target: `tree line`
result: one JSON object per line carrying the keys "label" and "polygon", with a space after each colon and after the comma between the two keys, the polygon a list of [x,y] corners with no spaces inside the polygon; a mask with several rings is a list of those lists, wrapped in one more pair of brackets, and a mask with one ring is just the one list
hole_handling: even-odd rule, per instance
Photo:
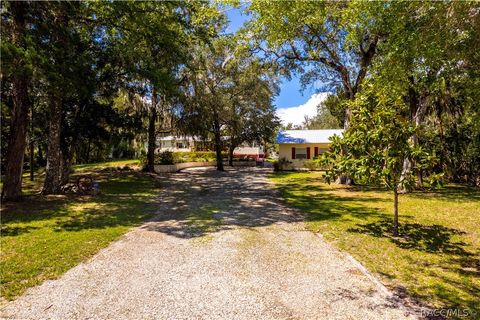
{"label": "tree line", "polygon": [[[356,1],[342,2],[292,1],[254,1],[243,8],[253,17],[244,32],[252,47],[261,55],[278,65],[281,71],[288,76],[293,74],[300,75],[303,87],[320,83],[320,90],[331,93],[324,103],[319,106],[317,116],[306,120],[301,127],[310,129],[343,127],[355,131],[364,129],[367,122],[358,122],[352,127],[352,114],[367,105],[373,113],[378,105],[385,105],[384,100],[378,101],[379,96],[396,103],[387,103],[395,113],[390,116],[404,120],[411,133],[408,144],[422,149],[438,159],[429,171],[417,164],[410,155],[401,160],[401,174],[405,177],[412,173],[416,176],[414,183],[402,186],[402,190],[414,187],[421,188],[426,176],[435,177],[441,173],[446,181],[480,185],[480,112],[479,104],[480,62],[480,7],[478,3],[466,1],[426,2],[397,1],[391,2],[366,2]],[[331,163],[341,163],[342,156]]]}
{"label": "tree line", "polygon": [[[30,167],[46,165],[42,194],[57,194],[68,181],[72,164],[103,160],[108,157],[146,157],[146,170],[153,171],[157,133],[195,134],[214,141],[218,162],[218,169],[222,170],[221,151],[226,143],[231,152],[240,143],[246,141],[269,142],[278,123],[274,113],[272,100],[277,91],[276,80],[268,65],[245,50],[237,50],[233,37],[225,32],[227,21],[225,13],[220,6],[207,2],[188,1],[180,2],[78,2],[62,1],[57,2],[11,1],[2,3],[2,44],[1,48],[2,80],[2,169],[4,173],[2,199],[17,200],[21,198],[22,178],[25,161]],[[220,135],[228,135],[229,141],[225,142]],[[23,159],[27,150],[31,159]]]}
{"label": "tree line", "polygon": [[254,1],[244,8],[253,16],[245,35],[254,35],[250,41],[253,47],[268,59],[277,63],[287,76],[293,73],[300,75],[303,86],[321,82],[322,90],[332,93],[318,109],[318,115],[312,119],[307,118],[303,124],[304,128],[324,128],[343,124],[345,130],[343,136],[334,138],[330,150],[316,160],[326,169],[326,180],[350,184],[354,182],[383,185],[394,194],[394,235],[398,235],[398,194],[416,189],[436,187],[445,182],[454,182],[480,186],[480,6],[477,2],[461,1],[425,2],[409,1],[375,2],[353,1],[326,2],[304,1]]}
{"label": "tree line", "polygon": [[[58,193],[67,180],[72,163],[99,161],[109,157],[139,157],[145,153],[147,170],[153,171],[156,134],[174,132],[196,135],[214,142],[218,160],[218,169],[222,170],[221,149],[226,145],[230,153],[242,141],[270,142],[278,126],[272,100],[278,92],[278,79],[299,75],[303,87],[320,84],[319,90],[330,94],[313,119],[305,119],[304,128],[344,127],[347,135],[328,164],[344,183],[379,177],[372,168],[386,168],[387,154],[378,154],[377,162],[360,161],[369,151],[385,149],[400,150],[406,145],[411,152],[394,153],[395,163],[402,163],[384,171],[389,178],[394,171],[403,192],[442,180],[480,185],[480,119],[479,102],[480,6],[475,2],[414,2],[408,1],[376,2],[258,1],[247,2],[225,1],[229,6],[238,6],[250,19],[236,35],[226,34],[227,19],[223,5],[196,1],[174,2],[2,2],[2,25],[2,169],[5,174],[2,194],[5,199],[15,199],[21,196],[21,181],[25,150],[36,159],[28,164],[47,165],[43,193]],[[396,128],[395,140],[385,142],[383,133]]]}

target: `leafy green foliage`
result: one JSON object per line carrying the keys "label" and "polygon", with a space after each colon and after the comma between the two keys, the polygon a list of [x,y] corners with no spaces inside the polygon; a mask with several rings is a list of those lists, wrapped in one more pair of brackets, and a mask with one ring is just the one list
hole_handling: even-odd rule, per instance
{"label": "leafy green foliage", "polygon": [[[416,175],[416,187],[422,187],[422,175],[433,177],[443,172],[450,181],[467,182],[473,185],[480,185],[478,170],[478,137],[474,120],[478,123],[479,79],[480,44],[478,27],[480,16],[478,5],[473,2],[418,2],[398,1],[390,3],[353,1],[347,2],[291,1],[264,1],[258,0],[246,5],[246,11],[252,14],[252,19],[243,32],[251,48],[279,67],[279,74],[289,76],[296,74],[301,75],[303,86],[321,84],[320,90],[332,92],[325,104],[331,115],[347,128],[349,124],[349,101],[354,100],[357,93],[363,91],[364,79],[375,82],[377,87],[396,88],[396,94],[403,99],[407,106],[398,115],[417,127],[411,137],[413,144],[438,157],[440,161],[434,168],[426,171],[409,159],[404,164],[403,172],[413,170]],[[316,119],[306,119],[303,128],[319,128],[329,126],[329,115],[320,112]]]}
{"label": "leafy green foliage", "polygon": [[[61,113],[56,119],[61,134],[62,164],[97,161],[113,157],[140,157],[147,136],[145,128],[145,117],[153,114],[151,106],[132,112],[119,104],[114,95],[126,93],[128,97],[136,97],[144,108],[156,88],[164,109],[179,92],[182,76],[179,71],[179,66],[189,63],[192,43],[199,41],[207,42],[221,30],[224,17],[213,4],[202,2],[126,2],[43,2],[26,2],[22,4],[27,10],[26,17],[28,27],[21,41],[26,45],[17,49],[13,42],[11,5],[7,2],[2,14],[2,38],[8,41],[2,41],[2,98],[2,119],[8,119],[13,108],[11,84],[14,74],[20,72],[32,78],[29,99],[34,102],[29,139],[33,144],[39,165],[45,165],[45,154],[48,138],[47,133],[52,131],[45,124],[51,120],[53,99],[58,102],[59,108],[55,114]],[[15,57],[22,57],[26,68],[15,67]],[[2,126],[2,140],[13,130],[8,126]],[[5,158],[2,147],[2,167]],[[50,151],[56,154],[61,151]]]}
{"label": "leafy green foliage", "polygon": [[304,167],[312,171],[318,170],[322,170],[323,169],[321,164],[318,158],[316,160],[315,158],[311,160],[305,160],[304,163]]}
{"label": "leafy green foliage", "polygon": [[[402,98],[392,89],[386,92],[381,88],[377,88],[366,82],[363,92],[350,105],[352,112],[351,127],[345,131],[343,137],[333,136],[332,144],[329,151],[322,154],[321,163],[327,169],[326,180],[330,182],[341,174],[348,174],[358,182],[373,184],[382,184],[394,193],[394,214],[395,218],[394,233],[398,233],[398,190],[409,188],[414,184],[415,178],[413,171],[404,171],[404,164],[406,160],[414,161],[417,167],[421,169],[427,169],[433,166],[436,161],[435,154],[429,154],[419,146],[415,146],[411,141],[411,138],[417,128],[406,118],[401,115],[406,106]],[[433,179],[433,183],[438,184],[438,179]]]}
{"label": "leafy green foliage", "polygon": [[[330,151],[322,154],[322,163],[329,168],[326,175],[327,181],[331,181],[342,173],[347,173],[357,180],[373,183],[382,183],[391,189],[398,188],[404,159],[410,156],[414,153],[408,141],[414,130],[406,120],[399,116],[399,112],[404,106],[402,102],[388,97],[369,96],[364,95],[363,100],[360,96],[353,106],[352,117],[352,127],[344,133],[343,138],[337,136],[333,137]],[[404,183],[408,183],[409,179],[405,179]]]}
{"label": "leafy green foliage", "polygon": [[158,156],[158,158],[157,163],[163,165],[170,165],[174,164],[174,159],[173,152],[169,151],[162,151]]}
{"label": "leafy green foliage", "polygon": [[273,163],[274,167],[274,171],[276,171],[276,172],[285,170],[289,169],[289,168],[292,163],[292,162],[288,160],[284,157],[280,158]]}
{"label": "leafy green foliage", "polygon": [[[304,121],[302,124],[302,128],[313,130],[318,129],[334,129],[341,128],[344,121],[345,113],[345,108],[337,107],[337,100],[341,99],[336,95],[328,95],[325,101],[322,102],[317,108],[317,115],[310,118],[306,116]],[[341,109],[340,112],[336,110]]]}
{"label": "leafy green foliage", "polygon": [[[437,2],[433,3],[411,2],[394,2],[391,7],[392,13],[395,18],[388,21],[390,33],[381,44],[381,53],[373,68],[372,79],[386,87],[396,87],[408,106],[404,116],[417,126],[416,136],[412,137],[414,142],[430,153],[435,153],[440,160],[432,170],[418,173],[433,176],[445,171],[445,176],[449,181],[467,182],[475,186],[478,182],[478,165],[472,165],[473,161],[478,161],[478,138],[473,120],[478,118],[478,86],[480,77],[478,61],[480,46],[478,28],[480,16],[478,5],[471,2]],[[416,186],[422,186],[419,180]]]}
{"label": "leafy green foliage", "polygon": [[[242,142],[271,142],[279,123],[272,103],[272,99],[278,89],[268,66],[263,64],[257,57],[253,56],[247,51],[236,47],[236,39],[230,35],[216,38],[210,46],[199,44],[195,47],[195,56],[190,65],[185,71],[186,77],[186,83],[183,88],[185,95],[182,100],[183,107],[179,112],[179,119],[178,124],[184,133],[198,135],[206,140],[211,139],[214,143],[215,150],[217,155],[217,168],[222,171],[221,151],[226,143],[231,151]],[[229,136],[228,141],[222,140],[221,136]]]}
{"label": "leafy green foliage", "polygon": [[245,9],[254,17],[245,30],[245,35],[253,49],[260,51],[280,67],[280,72],[288,76],[294,73],[300,74],[303,87],[321,82],[321,91],[332,91],[340,86],[344,97],[348,99],[353,99],[358,91],[371,65],[378,43],[387,31],[383,22],[388,17],[389,7],[379,2],[366,4],[357,1],[345,2],[292,1],[254,1]]}
{"label": "leafy green foliage", "polygon": [[[214,151],[199,151],[181,152],[177,152],[165,151],[155,156],[155,164],[170,164],[190,162],[211,162],[216,160],[216,155]],[[227,152],[222,152],[222,159],[227,159],[228,157]]]}

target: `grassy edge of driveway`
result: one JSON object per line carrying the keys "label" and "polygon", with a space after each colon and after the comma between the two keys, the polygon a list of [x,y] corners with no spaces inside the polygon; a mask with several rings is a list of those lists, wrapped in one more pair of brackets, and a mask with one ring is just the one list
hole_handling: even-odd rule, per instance
{"label": "grassy edge of driveway", "polygon": [[126,165],[135,165],[136,161],[122,161],[96,164],[75,168],[80,175],[88,174],[99,181],[101,194],[97,196],[42,196],[38,194],[42,179],[37,179],[33,184],[25,178],[26,198],[24,202],[2,204],[1,220],[1,235],[0,239],[1,251],[0,273],[2,299],[12,300],[24,293],[27,288],[40,284],[44,281],[57,278],[69,269],[86,260],[128,231],[132,227],[137,225],[154,214],[155,208],[154,202],[158,189],[153,177],[129,170],[117,170],[116,167],[122,168]]}
{"label": "grassy edge of driveway", "polygon": [[406,294],[431,307],[455,310],[466,317],[458,318],[474,318],[480,314],[480,305],[478,301],[480,294],[480,191],[459,186],[450,186],[435,192],[420,192],[400,196],[400,214],[401,234],[398,238],[391,237],[392,221],[392,204],[391,195],[386,191],[364,187],[349,187],[325,184],[320,173],[299,173],[285,172],[272,174],[268,177],[280,191],[281,195],[288,203],[306,214],[306,225],[311,231],[321,233],[330,242],[340,249],[352,255],[380,278],[386,286],[402,295]]}

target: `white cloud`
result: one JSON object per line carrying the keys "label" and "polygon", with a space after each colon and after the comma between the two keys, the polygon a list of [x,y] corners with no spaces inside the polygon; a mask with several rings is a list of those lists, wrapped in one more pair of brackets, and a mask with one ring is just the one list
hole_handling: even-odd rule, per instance
{"label": "white cloud", "polygon": [[295,125],[300,125],[305,120],[305,116],[312,117],[317,115],[317,109],[318,105],[326,99],[329,94],[325,92],[313,94],[307,102],[301,105],[287,108],[277,109],[277,114],[280,119],[285,126],[289,123],[293,123]]}

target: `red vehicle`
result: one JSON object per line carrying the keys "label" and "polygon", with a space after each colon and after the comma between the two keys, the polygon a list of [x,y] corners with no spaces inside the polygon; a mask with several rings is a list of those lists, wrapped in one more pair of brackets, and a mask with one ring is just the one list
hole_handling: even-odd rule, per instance
{"label": "red vehicle", "polygon": [[263,166],[263,165],[265,161],[265,155],[263,154],[258,154],[256,157],[256,165],[259,166]]}

